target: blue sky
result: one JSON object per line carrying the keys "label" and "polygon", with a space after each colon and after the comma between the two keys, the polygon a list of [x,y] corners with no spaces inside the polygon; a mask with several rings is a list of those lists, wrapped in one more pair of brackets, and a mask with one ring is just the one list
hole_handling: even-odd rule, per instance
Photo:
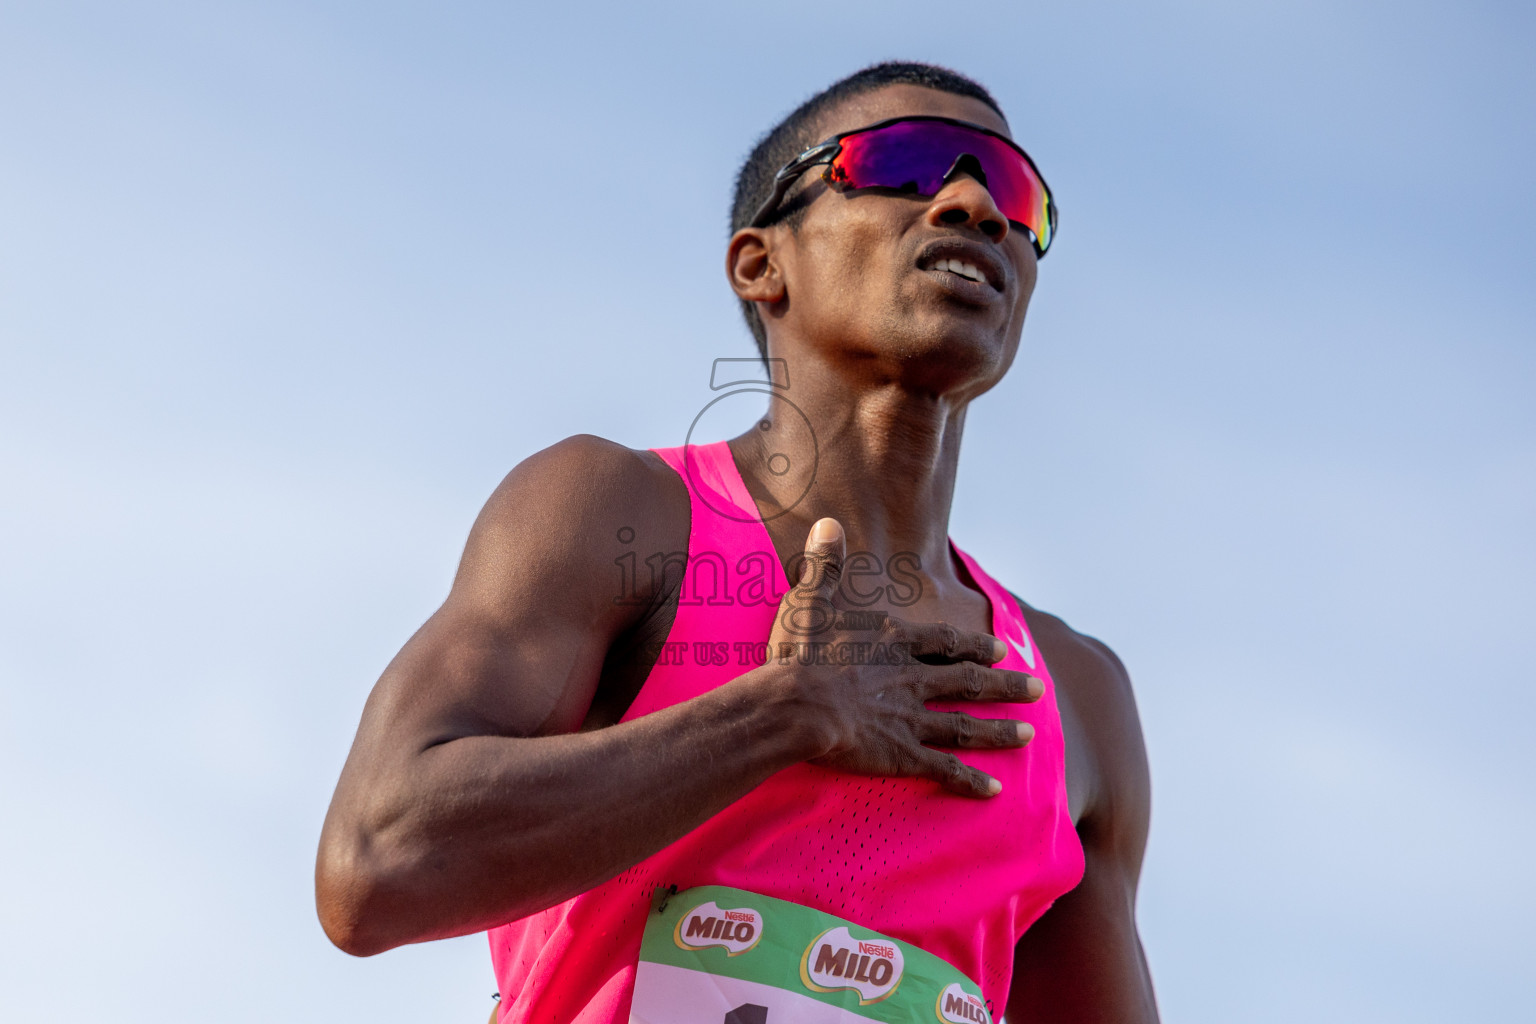
{"label": "blue sky", "polygon": [[442,599],[475,511],[511,465],[564,435],[591,431],[637,447],[678,443],[707,393],[710,360],[751,353],[721,271],[729,179],[756,135],[808,94],[865,63],[896,56],[952,64],[989,85],[1062,201],[1062,235],[1043,268],[1016,369],[970,415],[952,532],[997,578],[1119,650],[1136,682],[1153,764],[1156,803],[1140,915],[1165,1019],[1189,1022],[1511,1020],[1529,1013],[1536,757],[1526,736],[1536,642],[1536,307],[1532,287],[1536,18],[1521,5],[1423,3],[826,5],[820,7],[461,4],[450,13],[403,3],[58,3],[0,10],[0,806],[6,814],[0,981],[9,1017],[46,1022],[105,1008],[120,1020],[484,1019],[494,984],[480,937],[354,960],[329,948],[314,919],[309,879],[318,827],[367,690],[399,645]]}

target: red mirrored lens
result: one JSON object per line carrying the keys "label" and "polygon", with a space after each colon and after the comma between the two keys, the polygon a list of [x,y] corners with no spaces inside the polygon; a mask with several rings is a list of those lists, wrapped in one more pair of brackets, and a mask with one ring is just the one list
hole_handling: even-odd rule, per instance
{"label": "red mirrored lens", "polygon": [[938,194],[946,176],[962,156],[974,157],[986,178],[985,183],[1000,211],[1010,220],[1025,226],[1034,234],[1041,253],[1049,246],[1053,231],[1047,188],[1027,159],[1004,140],[964,126],[935,121],[910,120],[852,134],[841,139],[841,149],[827,170],[827,181],[848,188],[882,187],[928,195]]}

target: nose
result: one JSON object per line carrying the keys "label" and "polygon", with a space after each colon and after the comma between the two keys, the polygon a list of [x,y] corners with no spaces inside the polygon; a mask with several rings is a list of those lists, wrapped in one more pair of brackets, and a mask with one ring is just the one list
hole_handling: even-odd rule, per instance
{"label": "nose", "polygon": [[966,167],[974,161],[963,157],[940,191],[929,204],[928,217],[933,224],[972,226],[994,242],[1001,243],[1011,229],[1008,220],[998,209],[988,189],[976,175],[979,169]]}

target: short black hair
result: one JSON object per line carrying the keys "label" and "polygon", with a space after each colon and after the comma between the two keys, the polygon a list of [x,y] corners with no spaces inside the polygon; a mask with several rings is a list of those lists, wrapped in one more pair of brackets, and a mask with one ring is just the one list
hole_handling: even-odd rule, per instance
{"label": "short black hair", "polygon": [[[953,70],[925,63],[889,61],[867,67],[840,80],[807,99],[760,138],[737,174],[730,216],[731,234],[747,226],[755,213],[772,193],[774,179],[779,170],[810,146],[822,140],[817,134],[821,116],[848,99],[894,84],[911,84],[976,99],[1003,116],[1000,105],[982,85]],[[766,332],[753,302],[741,300],[741,308],[762,357],[767,359]],[[768,223],[784,220],[793,228],[798,225],[805,206],[787,198]]]}

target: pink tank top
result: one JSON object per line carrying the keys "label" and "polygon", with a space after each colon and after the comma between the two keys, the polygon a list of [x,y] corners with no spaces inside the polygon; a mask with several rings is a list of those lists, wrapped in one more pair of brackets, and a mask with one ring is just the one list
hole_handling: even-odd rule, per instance
{"label": "pink tank top", "polygon": [[[642,934],[655,888],[724,885],[806,905],[916,945],[942,958],[980,984],[995,1020],[1009,994],[1015,945],[1028,927],[1083,876],[1083,853],[1067,807],[1062,728],[1052,679],[1014,599],[962,551],[953,550],[991,604],[993,632],[1010,646],[1002,667],[1030,672],[1045,682],[1045,695],[1034,704],[971,704],[962,709],[978,717],[1012,717],[1032,723],[1036,737],[1021,750],[962,752],[960,758],[1003,782],[998,797],[982,800],[950,795],[924,779],[858,777],[803,763],[783,770],[693,831],[618,876],[562,904],[488,932],[504,1022],[627,1022]],[[691,506],[688,568],[668,641],[624,720],[633,719],[705,693],[758,665],[756,645],[767,641],[780,598],[788,586],[775,549],[725,441],[708,446],[656,450],[687,482]],[[959,705],[934,703],[938,710],[961,710]],[[864,589],[887,581],[871,578]]]}

